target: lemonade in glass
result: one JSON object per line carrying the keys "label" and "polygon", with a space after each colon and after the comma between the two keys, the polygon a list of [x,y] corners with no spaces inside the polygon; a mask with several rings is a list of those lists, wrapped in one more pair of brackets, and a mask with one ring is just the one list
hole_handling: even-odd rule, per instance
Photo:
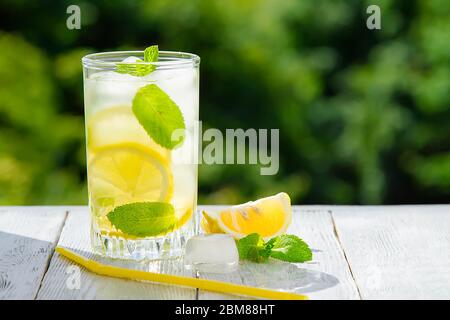
{"label": "lemonade in glass", "polygon": [[194,218],[197,195],[197,166],[194,162],[198,141],[194,141],[194,127],[198,121],[199,57],[188,53],[159,51],[155,45],[143,51],[111,52],[91,54],[83,58],[88,187],[91,218],[91,238],[94,251],[110,257],[140,260],[175,257],[181,254],[186,240],[194,234]]}

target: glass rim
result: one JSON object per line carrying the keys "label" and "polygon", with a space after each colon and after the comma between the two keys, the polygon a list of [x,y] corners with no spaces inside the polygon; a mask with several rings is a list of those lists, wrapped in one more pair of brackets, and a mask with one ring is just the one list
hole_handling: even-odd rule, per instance
{"label": "glass rim", "polygon": [[[110,70],[117,68],[117,63],[128,57],[133,56],[138,57],[143,59],[144,51],[138,50],[133,51],[113,51],[93,53],[86,55],[81,59],[82,63],[85,68]],[[152,65],[156,67],[156,69],[170,69],[192,67],[197,67],[200,63],[200,57],[195,54],[185,52],[171,51],[159,51],[159,61],[153,62],[139,62],[139,64],[146,65]]]}

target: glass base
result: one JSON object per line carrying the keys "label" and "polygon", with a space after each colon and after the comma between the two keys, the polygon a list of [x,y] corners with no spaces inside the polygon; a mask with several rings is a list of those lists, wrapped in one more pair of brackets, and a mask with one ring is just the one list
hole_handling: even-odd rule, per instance
{"label": "glass base", "polygon": [[181,228],[169,234],[159,237],[147,239],[130,240],[119,237],[104,235],[97,231],[91,225],[91,242],[94,253],[113,258],[135,260],[149,260],[170,259],[179,257],[183,255],[186,242],[191,237],[195,235],[195,223],[193,218]]}

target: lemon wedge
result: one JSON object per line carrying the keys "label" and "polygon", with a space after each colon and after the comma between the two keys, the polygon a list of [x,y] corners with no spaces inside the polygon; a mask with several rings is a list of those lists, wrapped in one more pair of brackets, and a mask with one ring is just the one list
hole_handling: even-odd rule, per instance
{"label": "lemon wedge", "polygon": [[232,235],[235,239],[239,239],[251,233],[258,233],[266,240],[279,235],[285,233],[292,220],[292,211],[289,196],[285,193],[280,193],[275,195],[239,205],[229,207],[219,211],[203,211],[203,216],[200,225],[206,233],[226,233]]}

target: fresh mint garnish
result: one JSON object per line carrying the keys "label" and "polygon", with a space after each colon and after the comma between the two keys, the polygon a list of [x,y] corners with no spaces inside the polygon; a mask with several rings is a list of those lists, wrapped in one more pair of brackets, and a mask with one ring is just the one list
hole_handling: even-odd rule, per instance
{"label": "fresh mint garnish", "polygon": [[[162,90],[155,84],[149,84],[139,89],[134,98],[133,97],[132,108],[134,114],[140,123],[152,139],[161,146],[168,149],[173,149],[182,143],[184,139],[184,135],[185,125],[182,113],[176,103]],[[130,74],[134,76],[144,76],[154,71],[156,66],[145,63],[158,61],[159,53],[157,44],[144,49],[144,62],[140,59],[134,62],[118,62],[116,71],[120,73]]]}
{"label": "fresh mint garnish", "polygon": [[130,63],[124,62],[120,62],[115,64],[117,65],[116,72],[123,74],[129,74],[135,76],[141,77],[149,74],[154,71],[155,67],[152,65],[144,64],[140,58],[137,62]]}
{"label": "fresh mint garnish", "polygon": [[158,61],[159,53],[158,46],[156,45],[152,45],[154,46],[147,47],[144,52],[144,61],[147,62],[154,62]]}
{"label": "fresh mint garnish", "polygon": [[294,235],[282,235],[271,239],[267,242],[264,242],[261,236],[257,233],[253,233],[237,241],[237,246],[240,258],[250,260],[256,262],[262,262],[267,261],[269,257],[289,262],[304,262],[312,260],[312,252],[306,243],[298,237]]}
{"label": "fresh mint garnish", "polygon": [[156,67],[152,64],[148,64],[145,62],[154,62],[158,61],[159,53],[157,45],[153,45],[145,49],[144,54],[144,60],[138,58],[136,62],[120,62],[116,63],[116,72],[124,74],[128,74],[141,77],[149,74],[154,71]]}
{"label": "fresh mint garnish", "polygon": [[162,202],[139,202],[122,205],[117,207],[107,215],[107,217],[114,227],[126,234],[139,237],[157,236],[167,233],[173,229],[177,221],[174,209],[171,204]]}
{"label": "fresh mint garnish", "polygon": [[162,90],[156,84],[149,84],[139,89],[134,98],[132,104],[132,109],[134,114],[140,123],[153,140],[160,145],[168,149],[173,149],[183,142],[185,125],[182,113],[176,103]]}
{"label": "fresh mint garnish", "polygon": [[272,239],[269,242],[271,253],[270,251],[270,256],[276,259],[291,262],[304,262],[312,260],[312,252],[307,244],[303,240],[298,237],[294,235],[282,235]]}
{"label": "fresh mint garnish", "polygon": [[267,260],[271,252],[266,249],[266,248],[263,240],[259,234],[253,233],[239,240],[237,244],[238,251],[241,259],[245,259],[256,262],[263,262]]}

